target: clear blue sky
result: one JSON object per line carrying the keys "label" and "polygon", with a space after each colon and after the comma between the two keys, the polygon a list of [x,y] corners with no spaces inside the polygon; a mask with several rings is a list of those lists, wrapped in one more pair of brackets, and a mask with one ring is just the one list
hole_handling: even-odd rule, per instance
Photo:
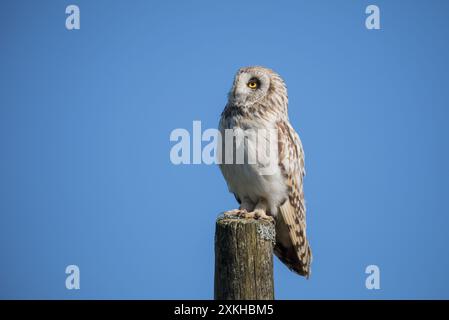
{"label": "clear blue sky", "polygon": [[[264,65],[280,72],[289,88],[291,122],[301,135],[306,154],[305,192],[308,208],[308,231],[314,255],[312,277],[308,281],[290,272],[276,260],[275,269],[276,298],[282,299],[335,298],[449,298],[449,183],[449,62],[449,1],[143,1],[1,1],[0,10],[0,298],[172,298],[207,299],[213,297],[213,243],[215,218],[220,212],[237,206],[216,166],[203,165],[174,166],[170,161],[170,132],[177,127],[191,130],[193,120],[202,120],[203,129],[216,127],[236,70],[245,65]],[[381,290],[372,291],[365,289],[365,266],[376,263],[381,269]],[[365,29],[365,7],[371,3],[381,7],[381,31]],[[74,3],[81,9],[81,30],[65,30],[65,6]],[[81,290],[65,289],[65,268],[72,263],[81,268]]]}

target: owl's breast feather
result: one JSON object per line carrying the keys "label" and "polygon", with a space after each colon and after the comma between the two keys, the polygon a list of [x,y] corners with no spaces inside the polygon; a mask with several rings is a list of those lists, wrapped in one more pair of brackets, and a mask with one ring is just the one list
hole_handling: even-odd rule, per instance
{"label": "owl's breast feather", "polygon": [[[219,166],[228,185],[229,191],[236,194],[240,199],[249,198],[252,202],[256,203],[263,198],[267,201],[272,209],[272,214],[275,215],[278,207],[285,199],[287,195],[287,190],[284,179],[278,164],[278,157],[277,153],[267,155],[266,150],[262,151],[258,145],[257,133],[259,129],[270,130],[270,124],[261,122],[257,123],[253,121],[242,121],[242,119],[223,119],[220,123],[220,130],[222,134],[222,151],[224,155],[227,145],[225,129],[233,129],[233,135],[238,143],[234,142],[232,150],[233,154],[232,163],[224,163]],[[237,155],[244,155],[243,161],[237,162]],[[270,170],[266,171],[268,165]],[[225,162],[224,156],[222,161]]]}

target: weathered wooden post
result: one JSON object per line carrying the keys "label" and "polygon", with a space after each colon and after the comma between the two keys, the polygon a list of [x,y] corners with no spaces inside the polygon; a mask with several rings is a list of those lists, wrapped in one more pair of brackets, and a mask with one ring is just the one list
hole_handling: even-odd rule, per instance
{"label": "weathered wooden post", "polygon": [[252,300],[256,299],[267,300],[274,300],[273,270],[273,243],[275,239],[275,229],[273,223],[265,220],[231,218],[220,216],[216,222],[215,245],[215,264],[214,297],[218,300]]}

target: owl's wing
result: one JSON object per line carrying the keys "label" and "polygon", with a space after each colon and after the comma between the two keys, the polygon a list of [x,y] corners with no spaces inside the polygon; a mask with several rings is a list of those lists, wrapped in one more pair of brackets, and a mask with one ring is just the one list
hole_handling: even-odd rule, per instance
{"label": "owl's wing", "polygon": [[276,245],[274,251],[278,258],[292,270],[303,276],[309,277],[312,258],[311,250],[306,235],[306,211],[303,190],[303,178],[305,174],[304,163],[304,155],[302,145],[299,137],[288,121],[279,121],[277,125],[278,135],[279,166],[284,177],[288,188],[288,199],[280,206],[276,221]]}

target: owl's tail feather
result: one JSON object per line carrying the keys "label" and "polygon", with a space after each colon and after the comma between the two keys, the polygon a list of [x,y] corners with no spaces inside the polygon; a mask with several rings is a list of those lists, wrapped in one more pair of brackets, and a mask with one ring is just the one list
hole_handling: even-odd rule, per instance
{"label": "owl's tail feather", "polygon": [[309,278],[311,274],[310,266],[312,261],[312,256],[311,249],[306,237],[305,228],[305,223],[304,219],[301,219],[298,214],[290,204],[288,200],[286,203],[279,208],[278,214],[276,217],[276,244],[274,250],[275,255],[291,270],[296,273],[307,278]]}

